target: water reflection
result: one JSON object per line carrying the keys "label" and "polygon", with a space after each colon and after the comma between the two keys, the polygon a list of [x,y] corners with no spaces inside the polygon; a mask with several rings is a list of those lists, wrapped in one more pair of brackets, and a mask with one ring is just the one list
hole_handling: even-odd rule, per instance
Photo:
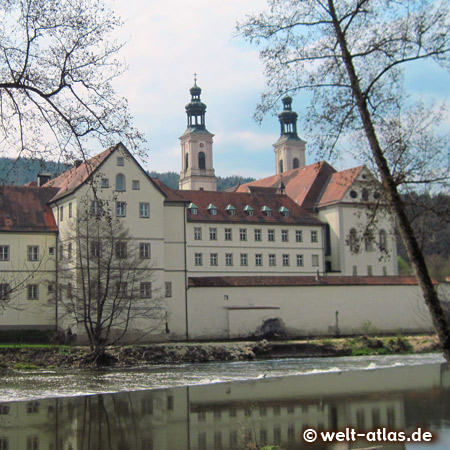
{"label": "water reflection", "polygon": [[[431,365],[295,376],[198,386],[64,398],[0,404],[0,450],[169,450],[244,449],[248,442],[278,444],[287,450],[308,448],[338,450],[374,447],[376,443],[363,442],[306,445],[302,438],[303,430],[310,427],[320,430],[339,430],[350,426],[362,432],[383,426],[393,430],[413,430],[419,427],[444,432],[450,425],[450,374],[446,365]],[[383,444],[383,448],[392,450],[412,448],[402,444]]]}

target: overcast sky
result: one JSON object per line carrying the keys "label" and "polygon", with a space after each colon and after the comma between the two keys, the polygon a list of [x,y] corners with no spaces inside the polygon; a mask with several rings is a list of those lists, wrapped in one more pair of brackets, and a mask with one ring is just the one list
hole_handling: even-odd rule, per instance
{"label": "overcast sky", "polygon": [[[232,38],[237,20],[241,20],[248,14],[264,9],[266,2],[262,0],[126,0],[109,0],[110,7],[126,22],[118,33],[119,40],[128,40],[121,54],[128,66],[128,70],[115,85],[119,93],[128,98],[131,112],[135,119],[135,124],[148,140],[149,156],[147,166],[148,170],[179,172],[181,167],[179,138],[186,128],[186,115],[184,107],[190,100],[189,90],[195,80],[193,74],[197,73],[197,83],[202,89],[202,100],[207,106],[206,127],[214,136],[214,165],[217,176],[238,175],[260,178],[274,173],[274,156],[272,144],[277,140],[280,130],[277,116],[268,115],[260,126],[253,121],[253,114],[260,94],[264,87],[264,78],[257,50],[238,38]],[[438,70],[418,67],[408,77],[408,87],[414,89],[417,95],[435,94],[441,98],[450,95],[448,79]],[[304,107],[304,100],[296,96],[292,107],[300,116]],[[318,159],[308,152],[307,165]],[[337,163],[337,167],[344,168],[349,162]],[[300,138],[304,136],[299,128]]]}

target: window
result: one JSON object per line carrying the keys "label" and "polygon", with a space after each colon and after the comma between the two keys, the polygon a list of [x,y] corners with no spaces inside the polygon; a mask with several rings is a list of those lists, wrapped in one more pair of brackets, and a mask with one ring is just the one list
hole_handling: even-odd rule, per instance
{"label": "window", "polygon": [[28,436],[27,439],[27,443],[26,450],[39,450],[39,437],[37,436]]}
{"label": "window", "polygon": [[317,243],[318,241],[318,235],[316,230],[311,230],[311,243]]}
{"label": "window", "polygon": [[380,230],[379,235],[379,247],[381,251],[386,251],[387,249],[387,235],[385,230]]}
{"label": "window", "polygon": [[116,191],[125,191],[126,189],[125,176],[122,174],[117,174],[116,177]]}
{"label": "window", "polygon": [[362,200],[364,201],[368,201],[369,197],[369,193],[367,189],[365,188],[363,188],[361,194]]}
{"label": "window", "polygon": [[9,284],[7,283],[4,283],[0,284],[0,301],[3,300],[7,300],[9,299],[10,291],[11,289]]}
{"label": "window", "polygon": [[312,266],[315,267],[319,267],[319,256],[317,255],[312,255]]}
{"label": "window", "polygon": [[62,260],[64,259],[64,248],[62,244],[61,244],[59,248],[59,253],[61,261]]}
{"label": "window", "polygon": [[226,206],[225,210],[226,210],[228,215],[232,216],[236,216],[236,208],[232,205],[230,204]]}
{"label": "window", "polygon": [[64,208],[62,205],[59,209],[60,219],[61,223],[63,221],[64,215]]}
{"label": "window", "polygon": [[225,228],[225,241],[231,241],[232,239],[232,229],[230,228]]}
{"label": "window", "polygon": [[299,168],[299,160],[298,158],[294,158],[293,161],[293,169]]}
{"label": "window", "polygon": [[73,213],[72,208],[73,210],[72,205],[72,204],[70,201],[69,206],[69,218],[72,218]]}
{"label": "window", "polygon": [[282,242],[288,242],[288,230],[283,230],[281,231],[282,235]]}
{"label": "window", "polygon": [[296,256],[297,266],[299,267],[303,267],[304,263],[304,259],[303,254],[297,254]]}
{"label": "window", "polygon": [[4,245],[0,246],[0,261],[9,261],[10,249],[9,245]]}
{"label": "window", "polygon": [[209,230],[209,234],[210,240],[217,240],[217,228],[210,228]]}
{"label": "window", "polygon": [[38,261],[39,257],[39,246],[28,246],[28,261]]}
{"label": "window", "polygon": [[261,237],[261,229],[255,229],[254,232],[254,240],[260,242],[262,240]]}
{"label": "window", "polygon": [[69,241],[68,246],[67,256],[69,260],[72,259],[72,243],[70,242]]}
{"label": "window", "polygon": [[10,411],[10,406],[6,404],[0,404],[0,415],[8,415]]}
{"label": "window", "polygon": [[240,256],[240,265],[243,266],[247,266],[248,264],[248,255],[245,253],[241,253]]}
{"label": "window", "polygon": [[191,202],[187,207],[189,212],[194,215],[198,214],[198,206],[195,204]]}
{"label": "window", "polygon": [[124,166],[124,157],[119,156],[118,158],[117,156],[117,166]]}
{"label": "window", "polygon": [[371,232],[369,231],[364,234],[364,239],[365,251],[368,252],[372,252],[374,251],[373,240],[373,236]]}
{"label": "window", "polygon": [[98,258],[100,255],[100,245],[98,241],[92,241],[91,244],[90,248],[91,250],[91,257],[94,258]]}
{"label": "window", "polygon": [[198,155],[198,163],[199,169],[204,170],[206,169],[206,160],[205,153],[201,151],[200,151]]}
{"label": "window", "polygon": [[371,265],[368,265],[367,268],[367,275],[369,276],[373,276],[373,269]]}
{"label": "window", "polygon": [[140,181],[138,180],[132,180],[132,189],[135,190],[140,190]]}
{"label": "window", "polygon": [[269,266],[276,266],[276,255],[274,254],[269,254]]}
{"label": "window", "polygon": [[9,443],[9,438],[7,437],[2,436],[1,438],[0,436],[0,450],[10,450]]}
{"label": "window", "polygon": [[217,208],[216,206],[212,204],[208,204],[207,208],[206,208],[209,212],[211,216],[213,216],[217,215]]}
{"label": "window", "polygon": [[109,188],[109,179],[107,178],[102,178],[101,183],[101,188]]}
{"label": "window", "polygon": [[39,412],[39,402],[33,401],[32,402],[28,402],[26,405],[26,410],[27,414],[34,414]]}
{"label": "window", "polygon": [[91,203],[91,214],[96,215],[98,215],[100,212],[100,206],[98,201],[97,200],[93,200]]}
{"label": "window", "polygon": [[285,207],[283,206],[279,208],[279,213],[280,211],[281,216],[286,217],[286,218],[289,217],[290,213],[288,209]]}
{"label": "window", "polygon": [[302,242],[303,238],[302,240],[302,230],[296,230],[296,242]]}
{"label": "window", "polygon": [[247,239],[247,229],[243,228],[241,228],[240,231],[240,241],[246,241]]}
{"label": "window", "polygon": [[201,240],[202,238],[202,231],[201,227],[195,227],[194,230],[194,240]]}
{"label": "window", "polygon": [[263,265],[262,258],[262,254],[255,254],[255,265],[257,266],[261,266]]}
{"label": "window", "polygon": [[39,296],[38,289],[38,285],[36,284],[31,284],[27,286],[27,299],[30,300],[38,300]]}
{"label": "window", "polygon": [[140,298],[151,298],[151,282],[141,282],[140,285]]}
{"label": "window", "polygon": [[117,259],[125,259],[127,256],[127,243],[125,242],[117,242],[115,245],[115,255]]}
{"label": "window", "polygon": [[172,282],[167,282],[166,280],[165,285],[165,297],[168,298],[172,297]]}
{"label": "window", "polygon": [[282,264],[285,268],[286,267],[290,265],[289,262],[289,254],[283,254],[282,257]]}
{"label": "window", "polygon": [[244,208],[244,213],[248,216],[252,216],[254,215],[254,211],[252,207],[248,205],[247,204]]}
{"label": "window", "polygon": [[140,259],[150,259],[151,255],[151,250],[150,243],[139,243],[139,255]]}
{"label": "window", "polygon": [[230,253],[226,253],[225,258],[225,262],[226,266],[233,266],[233,255]]}
{"label": "window", "polygon": [[352,274],[353,276],[357,276],[358,272],[357,271],[357,267],[358,266],[354,265],[352,267]]}
{"label": "window", "polygon": [[271,229],[269,229],[268,232],[268,241],[273,242],[275,241],[275,230]]}
{"label": "window", "polygon": [[117,282],[116,285],[117,291],[117,295],[124,297],[128,296],[127,295],[127,282]]}
{"label": "window", "polygon": [[195,253],[195,266],[201,266],[203,265],[202,254],[203,253]]}
{"label": "window", "polygon": [[218,254],[216,253],[211,253],[210,256],[210,265],[213,266],[217,266],[218,264]]}
{"label": "window", "polygon": [[359,245],[358,240],[357,233],[356,229],[352,228],[349,233],[349,236],[348,243],[350,247],[350,251],[353,253],[358,253],[359,251]]}
{"label": "window", "polygon": [[139,217],[142,218],[149,218],[150,216],[150,210],[149,203],[143,202],[145,203],[140,202],[142,203],[139,203]]}
{"label": "window", "polygon": [[49,247],[49,255],[52,255],[52,257],[55,253],[55,247]]}
{"label": "window", "polygon": [[54,285],[52,284],[48,284],[48,288],[47,290],[48,294],[52,294],[54,291]]}
{"label": "window", "polygon": [[263,215],[267,217],[270,217],[272,214],[271,209],[269,207],[265,206],[263,206],[261,210]]}
{"label": "window", "polygon": [[126,215],[126,203],[124,202],[116,202],[116,216],[119,217],[125,217]]}

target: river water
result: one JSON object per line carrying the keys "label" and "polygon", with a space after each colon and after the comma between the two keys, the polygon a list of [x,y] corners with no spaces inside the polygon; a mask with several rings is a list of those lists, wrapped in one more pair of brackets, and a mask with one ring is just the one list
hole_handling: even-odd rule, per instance
{"label": "river water", "polygon": [[[370,448],[421,450],[446,450],[450,448],[450,372],[440,354],[427,355],[297,359],[148,367],[102,371],[77,370],[17,372],[0,378],[0,450],[227,450],[246,449],[251,442],[262,448],[264,444],[279,444],[286,450],[308,449],[339,450]],[[306,444],[304,432],[310,428],[318,434],[314,444]],[[323,441],[332,436],[320,434],[337,430],[341,432],[332,443]]]}

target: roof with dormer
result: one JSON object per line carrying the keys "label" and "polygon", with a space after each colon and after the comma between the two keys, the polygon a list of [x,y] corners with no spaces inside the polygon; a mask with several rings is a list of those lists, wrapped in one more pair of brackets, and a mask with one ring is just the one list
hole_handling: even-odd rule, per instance
{"label": "roof with dormer", "polygon": [[[186,200],[193,203],[197,206],[197,213],[195,214],[188,210],[187,217],[188,221],[193,222],[250,223],[286,224],[309,225],[323,225],[323,223],[300,206],[293,201],[287,194],[276,193],[272,190],[269,192],[248,193],[244,192],[237,193],[225,192],[181,190],[176,192]],[[210,211],[213,205],[218,212],[213,216]],[[248,206],[254,210],[252,216],[245,212],[249,210]],[[268,208],[272,214],[269,215],[262,213]],[[230,205],[235,208],[235,212],[230,214],[231,209]],[[286,208],[289,212],[289,214],[282,213]]]}

